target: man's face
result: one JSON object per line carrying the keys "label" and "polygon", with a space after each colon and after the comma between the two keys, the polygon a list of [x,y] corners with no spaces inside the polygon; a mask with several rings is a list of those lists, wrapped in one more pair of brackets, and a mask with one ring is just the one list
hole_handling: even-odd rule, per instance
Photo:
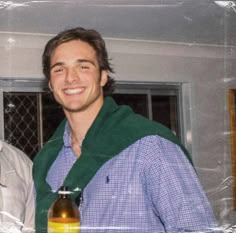
{"label": "man's face", "polygon": [[79,112],[90,109],[91,110],[99,110],[103,102],[103,94],[102,87],[107,83],[107,72],[105,71],[100,72],[95,50],[88,43],[78,40],[73,40],[59,45],[51,55],[50,76],[49,86],[53,93],[55,99],[63,108],[65,112]]}

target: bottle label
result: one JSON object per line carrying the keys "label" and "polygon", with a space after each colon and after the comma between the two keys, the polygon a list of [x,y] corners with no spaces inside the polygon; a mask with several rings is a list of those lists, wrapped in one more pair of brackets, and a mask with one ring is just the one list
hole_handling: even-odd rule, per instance
{"label": "bottle label", "polygon": [[78,233],[80,232],[79,228],[80,224],[78,222],[70,223],[60,223],[56,222],[48,221],[48,233]]}

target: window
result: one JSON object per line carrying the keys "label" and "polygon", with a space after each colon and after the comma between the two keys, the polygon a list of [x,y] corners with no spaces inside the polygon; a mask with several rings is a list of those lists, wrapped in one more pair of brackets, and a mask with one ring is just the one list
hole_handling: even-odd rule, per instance
{"label": "window", "polygon": [[[4,131],[3,133],[5,141],[21,149],[32,159],[52,135],[55,129],[64,117],[64,113],[59,105],[55,103],[51,93],[44,91],[44,83],[39,82],[27,83],[27,85],[16,80],[12,85],[10,89],[6,87],[2,93],[3,102],[2,106],[4,114]],[[116,84],[115,93],[114,91],[113,97],[118,104],[125,104],[130,105],[134,112],[138,113],[155,121],[157,121],[169,127],[177,136],[181,138],[180,128],[181,116],[180,118],[181,107],[180,103],[181,85],[177,84],[173,85],[166,84],[146,83],[123,83],[121,82]]]}
{"label": "window", "polygon": [[181,140],[181,134],[179,126],[181,119],[181,106],[180,102],[181,94],[181,84],[171,84],[143,83],[118,83],[115,90],[113,96],[118,104],[125,104],[130,105],[135,112],[140,114],[150,119],[161,123],[171,129],[173,133],[177,135]]}
{"label": "window", "polygon": [[37,152],[40,148],[39,147],[39,138],[40,133],[39,124],[38,104],[38,94],[34,93],[18,93],[12,92],[8,93],[4,92],[4,127],[5,141],[23,150],[29,157],[33,157]]}
{"label": "window", "polygon": [[64,117],[64,114],[60,106],[56,104],[51,94],[47,92],[3,92],[4,106],[4,129],[5,141],[21,149],[32,159],[42,147],[44,143],[46,143],[52,135],[54,131]]}

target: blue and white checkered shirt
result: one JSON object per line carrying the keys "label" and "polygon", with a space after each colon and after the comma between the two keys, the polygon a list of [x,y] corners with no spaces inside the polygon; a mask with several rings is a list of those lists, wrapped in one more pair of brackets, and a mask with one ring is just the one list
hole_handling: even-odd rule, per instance
{"label": "blue and white checkered shirt", "polygon": [[[161,233],[166,232],[170,233],[191,232],[212,232],[211,227],[216,227],[216,223],[211,208],[199,182],[194,170],[180,148],[172,142],[158,136],[155,135],[142,138],[105,163],[98,171],[83,191],[83,201],[80,206],[81,220],[81,233]],[[64,135],[64,146],[48,172],[47,181],[53,190],[57,190],[62,184],[68,172],[76,160],[76,157],[71,147],[69,127],[67,125]]]}

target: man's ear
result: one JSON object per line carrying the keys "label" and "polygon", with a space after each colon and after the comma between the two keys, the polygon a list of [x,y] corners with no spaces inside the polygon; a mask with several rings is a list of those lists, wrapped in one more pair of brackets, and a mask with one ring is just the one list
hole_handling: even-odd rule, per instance
{"label": "man's ear", "polygon": [[105,86],[108,80],[108,72],[104,70],[101,72],[100,86],[102,87]]}
{"label": "man's ear", "polygon": [[49,80],[48,85],[49,88],[53,93],[53,89]]}

